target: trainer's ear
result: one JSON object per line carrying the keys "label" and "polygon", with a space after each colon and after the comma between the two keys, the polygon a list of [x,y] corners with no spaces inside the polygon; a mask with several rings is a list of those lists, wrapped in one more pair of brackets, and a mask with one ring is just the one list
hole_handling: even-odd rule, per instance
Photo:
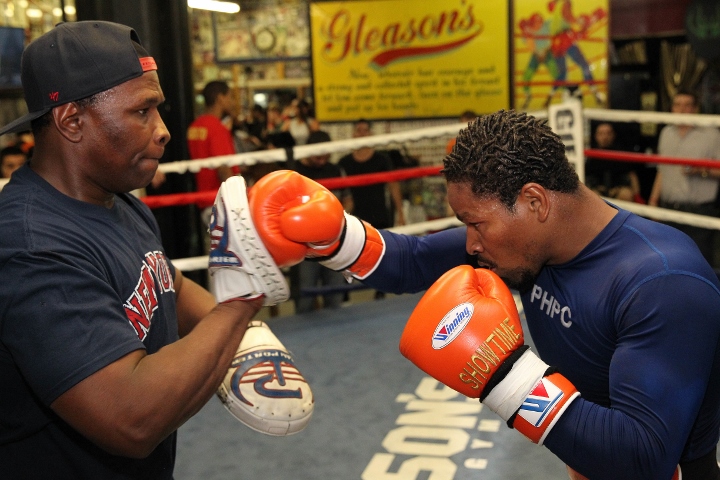
{"label": "trainer's ear", "polygon": [[80,141],[82,137],[82,126],[81,111],[76,102],[70,102],[53,108],[52,113],[53,121],[56,128],[63,137],[72,142],[76,143]]}

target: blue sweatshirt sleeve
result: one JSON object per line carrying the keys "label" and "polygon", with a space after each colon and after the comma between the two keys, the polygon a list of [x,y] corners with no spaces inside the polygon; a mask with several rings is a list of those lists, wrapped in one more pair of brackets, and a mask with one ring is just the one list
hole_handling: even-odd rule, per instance
{"label": "blue sweatshirt sleeve", "polygon": [[[632,479],[670,479],[684,449],[697,456],[706,452],[692,451],[694,445],[705,449],[718,413],[711,404],[717,402],[718,392],[708,390],[711,377],[720,373],[712,370],[719,336],[717,323],[720,299],[717,289],[706,280],[687,275],[669,274],[649,281],[639,288],[625,303],[619,316],[617,346],[609,368],[609,406],[602,406],[580,398],[573,402],[546,439],[545,446],[578,472],[594,472],[597,478]],[[687,439],[694,425],[695,431],[706,432]]]}
{"label": "blue sweatshirt sleeve", "polygon": [[396,234],[385,230],[380,231],[386,245],[386,251],[378,267],[363,283],[375,289],[396,294],[405,293],[415,293],[426,289],[430,286],[444,273],[455,266],[471,263],[473,259],[465,251],[466,230],[464,226],[446,230],[420,237],[416,236]]}

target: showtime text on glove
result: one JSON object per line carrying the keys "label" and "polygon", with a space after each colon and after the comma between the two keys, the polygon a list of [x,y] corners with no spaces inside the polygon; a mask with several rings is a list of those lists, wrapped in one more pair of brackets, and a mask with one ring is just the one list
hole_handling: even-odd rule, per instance
{"label": "showtime text on glove", "polygon": [[463,383],[470,384],[471,388],[479,390],[486,382],[490,375],[491,369],[498,366],[504,359],[500,359],[500,355],[507,356],[509,352],[516,350],[522,343],[522,335],[515,331],[515,325],[511,325],[509,319],[505,318],[493,331],[482,344],[479,345],[466,363],[467,367],[463,368],[463,371],[459,373],[459,377]]}

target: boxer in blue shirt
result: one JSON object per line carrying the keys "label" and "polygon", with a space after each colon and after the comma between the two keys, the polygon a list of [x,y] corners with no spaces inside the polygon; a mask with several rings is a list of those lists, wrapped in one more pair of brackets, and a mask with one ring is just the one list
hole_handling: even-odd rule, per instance
{"label": "boxer in blue shirt", "polygon": [[[266,202],[276,214],[254,219],[270,252],[304,246],[288,263],[314,257],[327,267],[345,272],[372,287],[394,293],[428,290],[409,319],[401,340],[401,352],[430,375],[468,396],[478,398],[531,440],[544,445],[566,463],[572,478],[661,479],[707,480],[720,478],[715,454],[720,432],[720,287],[717,277],[690,238],[675,229],[637,216],[604,201],[581,183],[567,158],[561,139],[541,120],[511,110],[479,117],[460,132],[454,150],[443,160],[449,204],[465,226],[417,238],[379,230],[341,211],[332,196],[318,193],[324,188],[310,180],[279,173],[254,187],[254,202]],[[527,349],[510,288],[519,291],[537,353]],[[291,186],[278,194],[275,181]]]}

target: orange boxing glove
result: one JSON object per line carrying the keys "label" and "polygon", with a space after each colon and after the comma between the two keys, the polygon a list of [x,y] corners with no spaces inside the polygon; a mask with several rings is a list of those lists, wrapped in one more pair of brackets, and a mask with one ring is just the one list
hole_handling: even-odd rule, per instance
{"label": "orange boxing glove", "polygon": [[331,249],[339,240],[344,228],[344,211],[341,203],[329,190],[316,182],[293,171],[279,170],[262,177],[248,192],[249,207],[253,221],[264,244],[280,267],[288,267],[301,262],[310,252],[310,242]]}
{"label": "orange boxing glove", "polygon": [[478,398],[507,422],[534,442],[540,444],[568,406],[579,394],[572,384],[537,357],[524,342],[522,328],[513,295],[498,276],[489,270],[463,265],[450,270],[431,286],[421,299],[408,320],[400,340],[400,352],[422,370],[442,383],[471,398]]}
{"label": "orange boxing glove", "polygon": [[253,221],[264,244],[280,267],[292,266],[307,258],[319,259],[321,264],[338,271],[346,270],[361,279],[373,271],[381,259],[385,246],[379,232],[367,223],[345,213],[339,200],[324,186],[294,171],[280,169],[263,177],[249,190],[248,199]]}

